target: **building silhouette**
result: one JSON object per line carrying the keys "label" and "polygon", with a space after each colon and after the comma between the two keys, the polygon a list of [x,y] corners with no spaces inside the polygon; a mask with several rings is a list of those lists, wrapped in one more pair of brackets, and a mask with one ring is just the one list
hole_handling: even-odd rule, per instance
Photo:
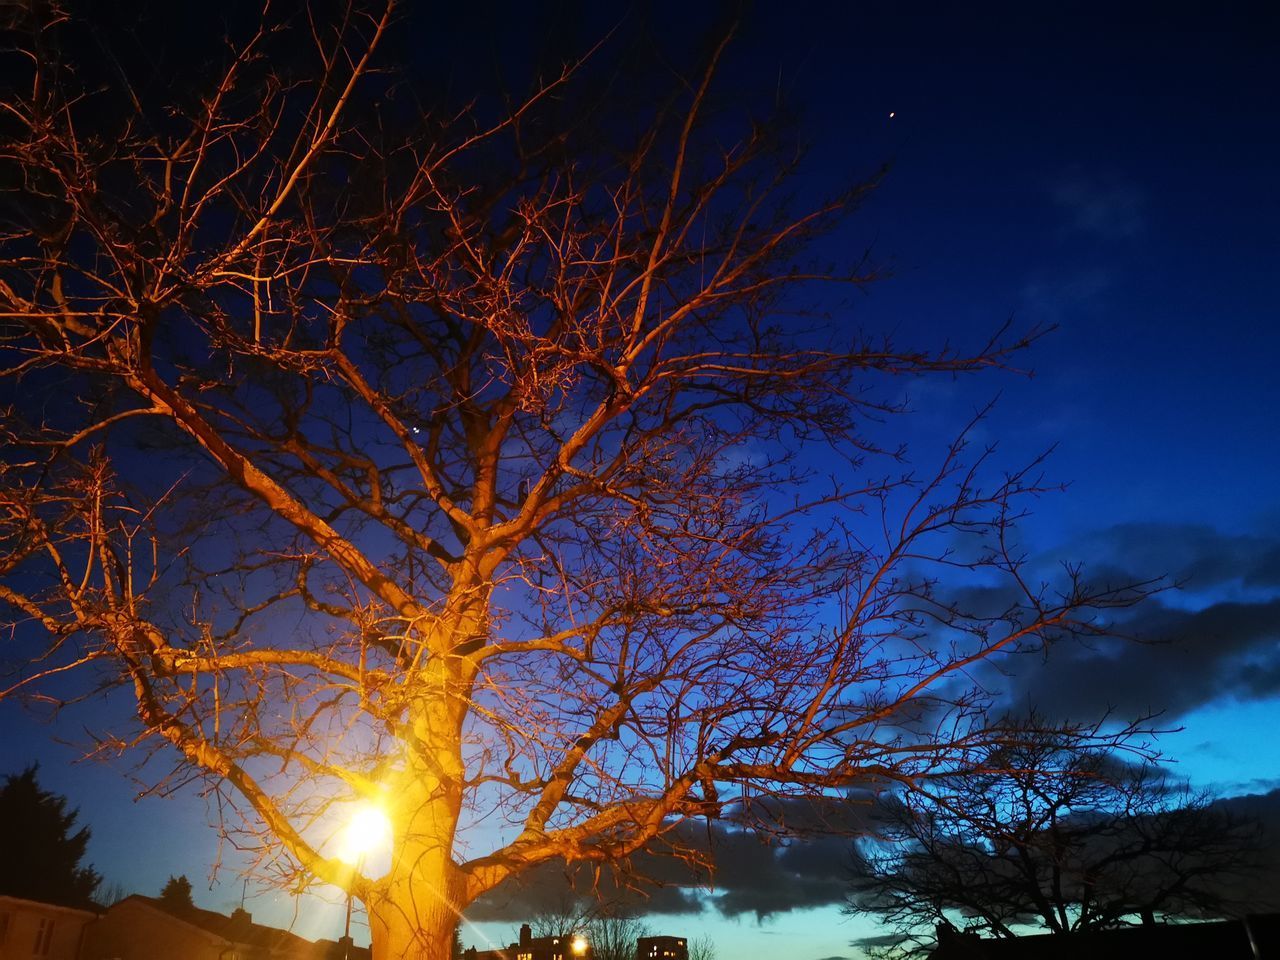
{"label": "building silhouette", "polygon": [[683,937],[667,936],[651,936],[638,938],[636,960],[688,960],[688,948],[687,939]]}
{"label": "building silhouette", "polygon": [[592,953],[589,942],[585,938],[572,934],[538,937],[533,937],[529,924],[525,923],[520,928],[519,941],[504,948],[480,951],[473,947],[464,951],[464,960],[591,960]]}
{"label": "building silhouette", "polygon": [[134,894],[106,908],[83,910],[8,896],[0,896],[0,960],[233,960],[369,960],[371,950],[332,940],[311,941],[289,931],[255,923],[248,912],[240,908],[227,915],[191,906],[175,906],[154,898]]}

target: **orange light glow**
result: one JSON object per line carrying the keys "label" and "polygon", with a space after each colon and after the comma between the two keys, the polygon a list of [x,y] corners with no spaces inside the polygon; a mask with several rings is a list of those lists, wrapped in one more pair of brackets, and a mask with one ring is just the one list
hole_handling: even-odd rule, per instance
{"label": "orange light glow", "polygon": [[342,834],[340,845],[339,856],[345,862],[355,864],[371,853],[390,847],[392,830],[390,821],[385,811],[379,806],[372,804],[363,804],[356,808]]}

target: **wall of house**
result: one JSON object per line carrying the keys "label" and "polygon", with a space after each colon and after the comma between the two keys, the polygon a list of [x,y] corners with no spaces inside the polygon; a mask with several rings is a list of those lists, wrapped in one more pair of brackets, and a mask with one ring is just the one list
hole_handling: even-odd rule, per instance
{"label": "wall of house", "polygon": [[127,899],[115,905],[86,929],[81,960],[245,960],[236,956],[228,943],[194,926],[143,903]]}
{"label": "wall of house", "polygon": [[77,960],[83,929],[96,916],[89,912],[0,895],[0,960]]}

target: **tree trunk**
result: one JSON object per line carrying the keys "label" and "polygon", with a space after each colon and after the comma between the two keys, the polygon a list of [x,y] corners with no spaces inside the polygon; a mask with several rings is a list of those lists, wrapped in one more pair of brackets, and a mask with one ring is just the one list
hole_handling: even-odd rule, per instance
{"label": "tree trunk", "polygon": [[461,807],[463,767],[459,752],[461,721],[459,702],[446,695],[450,683],[455,682],[439,656],[428,666],[426,689],[437,695],[423,697],[412,713],[412,727],[419,749],[396,779],[389,800],[393,837],[391,868],[366,901],[372,945],[372,960],[452,960],[455,929],[460,918],[463,880],[453,858],[453,844]]}
{"label": "tree trunk", "polygon": [[380,893],[370,898],[368,909],[372,947],[372,960],[452,960],[455,930],[459,920],[457,901],[450,889],[456,887],[451,877],[452,869],[432,870],[422,863],[412,875],[394,880]]}

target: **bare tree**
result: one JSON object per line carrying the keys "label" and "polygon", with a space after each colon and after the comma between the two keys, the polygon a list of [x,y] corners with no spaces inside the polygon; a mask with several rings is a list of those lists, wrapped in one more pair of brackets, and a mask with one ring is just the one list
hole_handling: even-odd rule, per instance
{"label": "bare tree", "polygon": [[632,916],[603,912],[593,918],[587,926],[585,932],[591,947],[592,960],[637,960],[637,940],[652,935],[651,928],[640,919]]}
{"label": "bare tree", "polygon": [[690,942],[689,949],[689,960],[717,960],[717,951],[713,940],[709,937],[701,936]]}
{"label": "bare tree", "polygon": [[863,840],[848,912],[875,912],[897,930],[903,943],[930,950],[935,929],[963,918],[969,928],[1007,939],[1032,926],[1061,935],[1154,920],[1158,917],[1220,916],[1243,912],[1251,905],[1239,897],[1258,868],[1259,826],[1214,809],[1209,797],[1174,783],[1149,762],[1131,763],[1132,755],[1093,746],[1093,729],[1044,727],[1033,719],[1022,737],[993,750],[980,768],[964,775],[936,780],[928,788],[884,803],[884,826],[879,844]]}
{"label": "bare tree", "polygon": [[[568,942],[581,935],[590,945],[592,960],[636,960],[637,939],[649,935],[649,928],[643,921],[619,909],[617,905],[598,898],[578,896],[567,890],[558,904],[533,913],[526,918],[532,937],[559,937]],[[519,942],[518,930],[512,942]]]}
{"label": "bare tree", "polygon": [[[915,787],[990,741],[982,694],[963,681],[981,659],[1107,629],[1100,612],[1138,600],[1144,588],[1092,585],[1072,568],[1052,585],[1030,576],[1009,535],[1024,498],[1043,491],[1037,467],[999,473],[961,437],[930,471],[915,472],[897,445],[875,442],[897,410],[885,380],[1002,367],[1028,337],[996,338],[969,351],[894,344],[797,311],[816,283],[860,284],[866,275],[817,264],[808,245],[857,204],[862,186],[798,213],[786,201],[791,155],[766,125],[706,121],[708,94],[728,37],[714,45],[704,70],[666,100],[624,117],[565,108],[608,59],[570,66],[500,113],[421,110],[375,65],[394,15],[390,5],[286,29],[269,19],[247,33],[201,95],[161,107],[125,81],[88,87],[88,63],[64,64],[76,21],[33,22],[19,64],[26,78],[4,96],[0,160],[22,193],[6,195],[0,263],[4,403],[0,497],[0,592],[19,653],[3,697],[66,688],[79,671],[85,695],[112,688],[129,697],[134,716],[98,730],[102,751],[157,748],[178,760],[173,782],[205,780],[230,831],[291,882],[318,877],[366,903],[375,958],[445,958],[460,911],[484,892],[540,862],[610,865],[741,797],[830,795],[868,777]],[[387,874],[372,878],[339,860],[330,841],[344,810],[358,801],[385,807],[395,841]],[[937,577],[1006,582],[1012,599],[994,614],[947,600]],[[508,824],[509,841],[480,849],[480,822]]]}
{"label": "bare tree", "polygon": [[[528,909],[523,919],[534,938],[557,937],[570,944],[576,937],[582,936],[590,945],[591,960],[634,960],[636,953],[636,940],[649,934],[649,927],[624,907],[595,891],[589,896],[578,895],[566,886],[558,900],[539,909]],[[519,942],[519,929],[512,931],[511,942]],[[538,878],[527,879],[535,885]]]}
{"label": "bare tree", "polygon": [[106,882],[95,897],[95,902],[103,907],[111,907],[125,899],[130,895],[126,887],[121,882]]}
{"label": "bare tree", "polygon": [[526,918],[533,937],[561,937],[567,939],[584,932],[598,915],[600,908],[598,904],[587,899],[578,897],[566,891],[558,904],[539,911]]}

